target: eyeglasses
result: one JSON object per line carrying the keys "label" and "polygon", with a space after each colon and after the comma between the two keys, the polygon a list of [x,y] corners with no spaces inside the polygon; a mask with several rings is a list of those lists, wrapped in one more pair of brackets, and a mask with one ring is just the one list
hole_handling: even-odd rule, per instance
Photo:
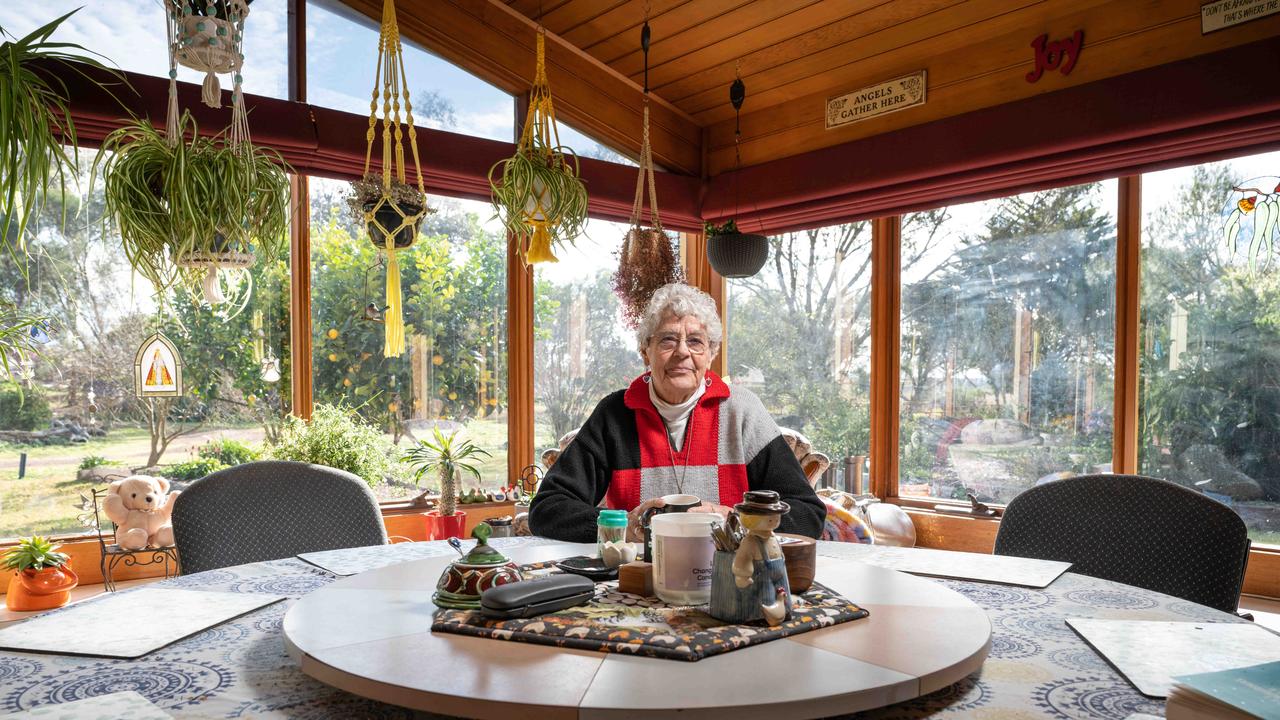
{"label": "eyeglasses", "polygon": [[676,350],[682,340],[690,354],[701,355],[707,352],[709,344],[705,338],[698,335],[682,336],[675,334],[664,334],[656,337],[656,341],[660,350],[664,352],[671,352]]}

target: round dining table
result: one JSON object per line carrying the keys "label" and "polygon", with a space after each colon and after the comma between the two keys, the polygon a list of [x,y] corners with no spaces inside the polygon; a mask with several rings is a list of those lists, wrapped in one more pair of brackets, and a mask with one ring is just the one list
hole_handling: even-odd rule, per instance
{"label": "round dining table", "polygon": [[[456,554],[443,542],[423,546],[427,559],[341,578],[295,557],[236,566],[160,581],[148,586],[280,595],[287,599],[213,627],[134,660],[126,660],[0,651],[0,714],[132,689],[175,718],[428,718],[441,716],[409,705],[477,715],[501,707],[509,717],[533,717],[550,708],[570,709],[570,704],[526,702],[556,683],[588,689],[572,676],[581,651],[562,665],[520,661],[531,651],[551,650],[519,643],[458,636],[433,638],[430,629],[432,573]],[[918,692],[908,692],[911,680],[882,672],[884,699],[913,698],[858,712],[858,718],[1126,718],[1135,713],[1164,716],[1164,702],[1141,695],[1066,625],[1066,618],[1243,622],[1236,616],[1162,594],[1067,572],[1043,590],[956,580],[905,577],[841,558],[838,544],[820,542],[817,578],[871,611],[870,617],[694,662],[624,656],[610,688],[614,706],[648,698],[651,708],[668,708],[667,688],[650,685],[654,673],[704,674],[717,663],[734,666],[706,685],[700,707],[735,704],[731,697],[795,698],[795,716],[839,716],[841,704],[855,702],[860,690],[848,672],[858,653],[878,645],[889,671],[916,678]],[[404,636],[404,612],[423,614],[425,643],[468,644],[452,664],[447,653],[405,654],[402,676],[369,677],[334,659],[360,653],[362,643],[369,649],[388,637]],[[925,673],[927,663],[910,665],[919,636],[959,633],[968,643],[979,620],[959,612],[971,603],[982,609],[990,637],[983,651]],[[539,538],[512,538],[492,543],[522,562],[581,551]],[[814,678],[801,690],[779,681],[797,670],[750,662],[752,655],[783,644]],[[925,608],[914,612],[905,603],[887,611],[883,601],[896,583],[898,590],[917,588]],[[350,593],[344,614],[325,618],[307,613],[333,610],[307,598],[327,592]],[[891,611],[932,620],[884,635],[876,632],[878,614],[888,628]],[[451,684],[483,697],[473,713],[436,691]],[[418,567],[420,590],[379,590],[378,585],[403,582]],[[396,627],[383,623],[383,638],[368,635],[398,605]],[[965,626],[956,628],[938,608],[952,607]],[[584,717],[609,704],[602,700],[579,710]],[[383,605],[364,602],[381,595]],[[771,706],[773,717],[786,703]],[[595,657],[597,672],[607,665]],[[683,693],[695,687],[670,686]],[[336,664],[318,663],[317,654]]]}

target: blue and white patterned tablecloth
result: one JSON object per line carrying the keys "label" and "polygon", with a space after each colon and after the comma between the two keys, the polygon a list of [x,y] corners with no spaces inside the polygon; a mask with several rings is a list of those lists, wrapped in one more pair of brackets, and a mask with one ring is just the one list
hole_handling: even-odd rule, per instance
{"label": "blue and white patterned tablecloth", "polygon": [[[156,586],[284,595],[291,598],[205,631],[134,661],[0,652],[0,714],[132,689],[177,718],[428,718],[436,716],[375,702],[332,688],[303,674],[284,650],[280,622],[295,599],[336,580],[333,575],[294,558],[209,571],[163,581]],[[921,698],[860,715],[869,718],[973,717],[985,720],[1105,718],[1123,720],[1134,712],[1163,716],[1165,703],[1140,695],[1064,623],[1068,616],[1158,620],[1240,621],[1234,616],[1164,595],[1116,583],[1067,573],[1042,590],[951,580],[935,580],[967,596],[989,612],[993,629],[991,653],[982,671],[946,689]],[[439,542],[437,555],[452,553],[448,546]],[[528,678],[513,678],[512,682],[534,682]]]}

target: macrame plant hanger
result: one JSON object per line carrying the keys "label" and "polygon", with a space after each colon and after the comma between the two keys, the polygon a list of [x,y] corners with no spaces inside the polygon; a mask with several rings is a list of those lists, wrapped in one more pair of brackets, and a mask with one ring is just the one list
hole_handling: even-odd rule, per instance
{"label": "macrame plant hanger", "polygon": [[[180,113],[177,92],[177,65],[181,65],[205,73],[202,89],[202,103],[213,108],[221,108],[221,86],[217,75],[231,73],[233,81],[232,120],[227,132],[227,146],[234,150],[251,151],[249,130],[242,88],[244,26],[249,10],[247,0],[204,0],[205,15],[196,14],[195,9],[203,0],[165,0],[169,47],[169,92],[165,134],[170,147],[186,141],[179,133]],[[256,260],[252,254],[240,252],[203,253],[197,252],[173,259],[179,267],[202,270],[204,274],[201,285],[205,301],[211,305],[221,305],[228,301],[223,292],[220,274],[223,270],[240,270],[240,277],[231,284],[240,288],[237,305],[227,315],[234,318],[247,305],[251,292],[251,277],[246,271]],[[212,228],[210,232],[231,232],[233,228]],[[218,10],[223,10],[224,17],[218,17]]]}
{"label": "macrame plant hanger", "polygon": [[[531,155],[536,152],[550,153],[560,145],[545,62],[545,31],[539,23],[536,39],[536,59],[535,78],[531,89],[527,114],[517,151]],[[550,198],[545,188],[534,187],[529,194],[524,213],[525,222],[533,229],[527,250],[524,254],[527,265],[542,262],[559,262],[551,248],[551,238],[548,227],[556,224],[559,219],[548,215],[552,208],[547,207]]]}
{"label": "macrame plant hanger", "polygon": [[[650,136],[649,111],[648,60],[651,37],[647,6],[641,33],[641,46],[644,57],[644,84],[641,144],[636,188],[629,228],[620,252],[619,268],[614,277],[614,290],[621,300],[624,320],[629,327],[636,327],[649,300],[657,289],[669,283],[681,281],[682,274],[669,240],[662,227],[657,200],[655,174]],[[647,184],[650,202],[651,228],[643,228],[644,194]]]}
{"label": "macrame plant hanger", "polygon": [[[371,232],[381,232],[385,240],[387,267],[384,323],[384,357],[400,357],[405,349],[405,336],[400,278],[395,239],[402,229],[415,228],[428,211],[425,201],[416,212],[410,213],[397,202],[392,193],[392,177],[401,184],[407,183],[401,109],[403,103],[409,142],[418,192],[425,198],[425,192],[409,92],[405,75],[401,39],[399,34],[394,0],[384,0],[378,59],[370,107],[366,157],[363,176],[369,177],[375,143],[378,133],[378,103],[380,86],[382,98],[381,146],[382,194],[373,205],[365,208],[364,219]],[[396,227],[384,227],[377,217],[378,210],[390,207],[401,223]]]}

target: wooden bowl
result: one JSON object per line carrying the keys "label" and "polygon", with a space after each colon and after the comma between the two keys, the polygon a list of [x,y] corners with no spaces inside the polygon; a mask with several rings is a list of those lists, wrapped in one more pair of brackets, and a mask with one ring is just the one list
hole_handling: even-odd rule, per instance
{"label": "wooden bowl", "polygon": [[786,533],[776,533],[780,540],[786,567],[790,590],[792,594],[803,593],[811,587],[816,571],[816,541],[812,538],[802,535]]}

